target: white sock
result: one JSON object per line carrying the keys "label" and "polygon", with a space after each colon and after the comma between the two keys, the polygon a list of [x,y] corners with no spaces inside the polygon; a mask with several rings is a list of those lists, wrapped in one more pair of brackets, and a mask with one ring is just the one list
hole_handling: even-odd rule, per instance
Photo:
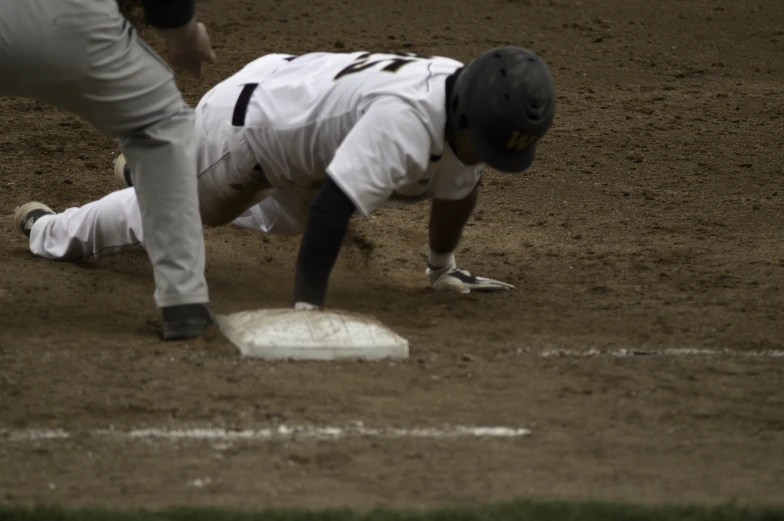
{"label": "white sock", "polygon": [[442,268],[455,265],[455,257],[454,252],[442,253],[436,253],[430,250],[428,260],[428,265],[433,268]]}

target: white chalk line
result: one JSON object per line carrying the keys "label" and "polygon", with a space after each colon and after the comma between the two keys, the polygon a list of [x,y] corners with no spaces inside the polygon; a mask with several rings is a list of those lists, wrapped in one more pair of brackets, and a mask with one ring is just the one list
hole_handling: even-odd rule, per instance
{"label": "white chalk line", "polygon": [[32,429],[16,430],[0,429],[0,441],[18,442],[78,439],[85,437],[107,439],[113,441],[141,440],[194,441],[213,441],[220,442],[243,441],[310,440],[340,440],[350,438],[423,439],[494,438],[520,438],[531,434],[530,429],[493,426],[460,426],[405,428],[370,428],[360,424],[348,427],[314,426],[290,426],[284,425],[255,429],[228,429],[208,427],[183,429],[153,428],[144,428],[128,430],[102,429],[73,432],[62,429]]}
{"label": "white chalk line", "polygon": [[721,349],[681,348],[648,349],[644,348],[629,348],[605,350],[591,349],[584,350],[560,349],[546,349],[540,352],[540,356],[546,358],[571,357],[587,358],[594,357],[643,357],[650,356],[717,357],[740,358],[784,358],[784,350],[770,350],[748,351]]}

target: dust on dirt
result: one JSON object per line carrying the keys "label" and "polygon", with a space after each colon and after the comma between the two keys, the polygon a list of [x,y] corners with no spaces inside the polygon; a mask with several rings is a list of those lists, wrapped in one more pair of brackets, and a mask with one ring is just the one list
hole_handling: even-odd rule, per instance
{"label": "dust on dirt", "polygon": [[[73,439],[21,443],[0,436],[0,501],[152,507],[174,504],[230,506],[419,506],[505,499],[520,496],[690,502],[784,502],[784,393],[784,359],[772,357],[784,347],[784,249],[782,245],[784,104],[784,4],[775,0],[730,1],[470,0],[304,2],[202,0],[198,12],[211,31],[220,60],[201,81],[181,77],[180,84],[192,105],[213,84],[265,53],[322,50],[395,50],[444,55],[467,61],[485,49],[510,43],[540,51],[552,68],[558,94],[556,122],[530,171],[514,176],[488,172],[478,208],[458,252],[459,266],[516,284],[517,291],[492,295],[447,296],[426,289],[427,205],[385,209],[354,225],[373,261],[357,270],[343,254],[332,278],[328,306],[374,314],[411,341],[411,360],[400,363],[266,363],[239,359],[234,349],[215,340],[165,344],[157,340],[151,271],[142,253],[71,265],[32,259],[10,218],[16,205],[38,199],[60,210],[98,198],[115,188],[110,161],[117,147],[76,118],[29,100],[2,100],[0,203],[6,215],[0,234],[0,429],[63,428],[77,432]],[[230,428],[277,424],[340,425],[358,421],[373,426],[499,425],[531,428],[532,436],[517,440],[350,440],[220,444],[105,442],[88,436],[92,429],[199,424]],[[208,278],[216,312],[289,305],[298,240],[227,227],[207,230]],[[544,349],[595,350],[685,348],[726,350],[730,356],[541,357]],[[207,477],[209,486],[193,487],[194,480]]]}

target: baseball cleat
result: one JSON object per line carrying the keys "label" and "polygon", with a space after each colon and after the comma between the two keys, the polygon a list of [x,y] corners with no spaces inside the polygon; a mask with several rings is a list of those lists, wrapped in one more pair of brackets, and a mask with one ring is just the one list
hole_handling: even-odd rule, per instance
{"label": "baseball cleat", "polygon": [[162,308],[163,321],[162,323],[161,334],[164,340],[183,340],[197,338],[203,335],[208,328],[215,323],[207,305],[208,304],[186,304],[166,307]]}
{"label": "baseball cleat", "polygon": [[55,212],[45,204],[38,202],[28,202],[16,208],[15,213],[13,218],[15,227],[26,236],[29,237],[33,226],[38,219],[46,215],[55,215]]}
{"label": "baseball cleat", "polygon": [[124,154],[119,154],[113,161],[114,171],[115,177],[120,188],[132,187],[132,182],[130,169],[127,166]]}

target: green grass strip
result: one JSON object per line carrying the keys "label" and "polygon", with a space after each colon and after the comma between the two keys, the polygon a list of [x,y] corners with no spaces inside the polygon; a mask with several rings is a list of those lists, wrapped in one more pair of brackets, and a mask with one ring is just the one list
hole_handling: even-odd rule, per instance
{"label": "green grass strip", "polygon": [[383,509],[360,513],[349,510],[286,510],[276,509],[256,511],[225,510],[221,509],[175,508],[158,511],[136,510],[87,509],[70,509],[51,506],[41,507],[22,507],[0,506],[0,521],[248,521],[784,521],[784,507],[746,507],[734,505],[711,507],[689,506],[652,506],[591,502],[585,503],[530,501],[526,500],[486,506],[459,507],[417,511],[408,510],[402,511]]}

